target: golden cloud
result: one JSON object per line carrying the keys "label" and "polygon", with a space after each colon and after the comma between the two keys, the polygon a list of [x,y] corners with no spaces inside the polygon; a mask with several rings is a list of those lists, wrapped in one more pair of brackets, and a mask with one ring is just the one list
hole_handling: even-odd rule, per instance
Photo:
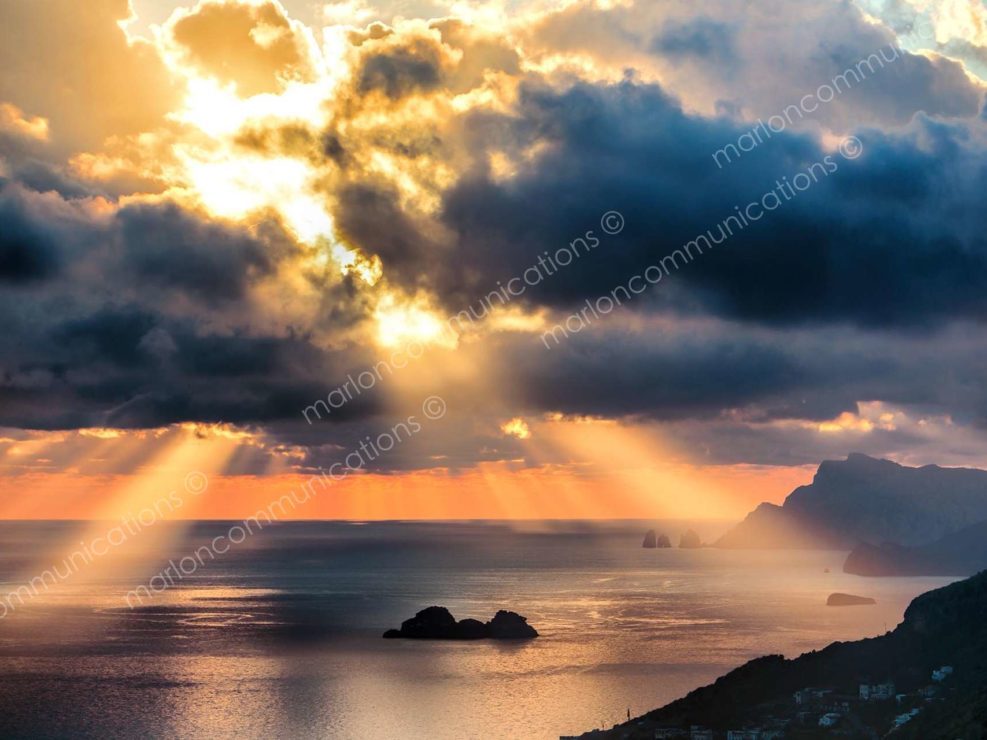
{"label": "golden cloud", "polygon": [[240,2],[236,0],[205,0],[189,11],[177,11],[168,24],[168,31],[183,60],[204,75],[213,77],[222,83],[234,83],[239,94],[246,96],[279,92],[286,81],[311,81],[315,73],[308,52],[308,42],[302,25],[290,20],[280,3],[273,0],[262,2]]}

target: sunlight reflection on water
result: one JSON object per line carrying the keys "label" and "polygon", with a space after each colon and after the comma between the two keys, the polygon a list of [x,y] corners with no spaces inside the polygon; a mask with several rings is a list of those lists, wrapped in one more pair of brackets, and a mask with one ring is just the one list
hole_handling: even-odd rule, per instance
{"label": "sunlight reflection on water", "polygon": [[[551,738],[587,730],[663,704],[750,658],[773,651],[792,656],[837,640],[879,634],[897,624],[909,599],[949,579],[862,579],[840,573],[841,553],[641,550],[641,524],[580,527],[577,532],[515,529],[473,524],[372,524],[318,523],[274,526],[242,550],[212,564],[141,609],[128,610],[122,597],[135,583],[109,580],[59,592],[58,597],[0,620],[0,735],[5,737],[370,738]],[[458,617],[489,619],[499,607],[520,611],[542,633],[538,640],[521,644],[384,641],[379,635],[430,603],[445,605]],[[874,596],[877,607],[836,609],[823,606],[833,590]],[[6,590],[15,586],[28,553],[19,552],[0,561]],[[214,525],[201,524],[188,537],[207,536]]]}

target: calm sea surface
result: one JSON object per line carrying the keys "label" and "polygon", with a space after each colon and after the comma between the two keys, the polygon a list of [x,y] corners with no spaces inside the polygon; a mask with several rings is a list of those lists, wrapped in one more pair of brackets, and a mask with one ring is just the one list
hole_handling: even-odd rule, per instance
{"label": "calm sea surface", "polygon": [[[292,523],[272,525],[137,609],[127,607],[123,596],[163,566],[229,529],[229,524],[210,522],[172,531],[153,559],[109,552],[88,576],[85,569],[0,619],[0,738],[553,738],[611,724],[673,700],[755,656],[778,652],[790,657],[832,642],[879,634],[895,626],[912,597],[948,582],[949,578],[864,579],[840,573],[844,553],[641,549],[642,533],[652,525],[678,538],[684,523]],[[379,635],[432,603],[448,607],[457,618],[489,619],[499,607],[520,611],[543,636],[523,644],[384,641]],[[3,595],[57,563],[87,529],[72,523],[2,523],[0,571]],[[876,597],[877,607],[826,608],[825,599],[834,590]],[[727,525],[696,524],[704,539],[714,539]]]}

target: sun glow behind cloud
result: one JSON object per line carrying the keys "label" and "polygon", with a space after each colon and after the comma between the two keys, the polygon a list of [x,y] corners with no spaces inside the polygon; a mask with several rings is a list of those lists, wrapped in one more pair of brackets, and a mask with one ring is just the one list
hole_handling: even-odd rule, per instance
{"label": "sun glow behind cloud", "polygon": [[[223,83],[188,64],[175,49],[169,35],[177,22],[189,14],[179,10],[164,26],[155,28],[155,37],[165,59],[175,76],[182,80],[186,90],[182,106],[167,116],[187,133],[173,144],[174,165],[169,177],[173,182],[165,194],[201,208],[215,217],[250,224],[276,213],[298,242],[311,248],[310,259],[319,268],[331,259],[342,275],[354,274],[372,287],[381,277],[381,262],[375,255],[366,256],[337,239],[325,192],[319,192],[318,181],[324,174],[305,153],[288,154],[244,146],[240,138],[253,131],[276,131],[286,126],[302,132],[318,132],[325,128],[332,113],[329,102],[348,67],[338,44],[314,45],[312,33],[305,33],[311,43],[304,47],[312,57],[307,61],[318,76],[312,81],[284,80],[277,92],[242,96],[234,82]],[[254,6],[272,5],[259,0]],[[279,3],[271,6],[284,13]]]}
{"label": "sun glow behind cloud", "polygon": [[527,439],[532,435],[529,427],[525,420],[519,417],[515,417],[502,424],[500,428],[503,434],[515,437],[521,440]]}
{"label": "sun glow behind cloud", "polygon": [[385,294],[380,300],[375,311],[375,317],[377,324],[377,339],[382,346],[390,348],[404,347],[414,342],[425,344],[436,344],[448,348],[455,347],[455,337],[451,335],[449,328],[442,320],[440,314],[428,305],[427,300],[420,296],[415,299],[402,301],[393,294]]}
{"label": "sun glow behind cloud", "polygon": [[[162,146],[171,153],[171,162],[163,167],[144,166],[143,171],[164,179],[165,196],[219,218],[250,226],[275,214],[298,242],[309,249],[307,260],[317,271],[333,265],[340,276],[355,275],[370,289],[365,295],[377,328],[374,337],[381,347],[394,347],[412,340],[451,346],[455,343],[426,295],[404,295],[385,280],[387,267],[377,255],[352,247],[336,231],[327,183],[336,176],[323,152],[321,137],[341,107],[354,105],[340,88],[351,72],[355,49],[346,37],[352,30],[342,26],[323,28],[320,43],[314,30],[289,17],[280,2],[263,0],[217,5],[215,0],[204,0],[191,9],[177,9],[165,23],[151,28],[150,39],[184,92],[180,106],[165,117],[175,129],[169,134],[153,134],[127,145],[157,157]],[[201,65],[207,50],[192,54],[179,33],[190,21],[203,22],[213,8],[254,8],[268,19],[250,34],[260,55],[283,43],[295,43],[302,75],[274,70],[275,89],[248,94],[232,70],[232,79],[222,80]],[[414,203],[426,212],[438,206],[438,193],[456,177],[448,162],[424,156],[407,159],[372,146],[361,166],[395,187],[405,203]],[[358,110],[347,110],[348,127],[360,136],[375,137],[377,132],[447,118],[445,100],[425,97],[397,105],[362,101]],[[78,171],[106,178],[135,163],[111,154],[85,153],[75,158]],[[457,112],[502,104],[496,85],[454,97]],[[261,139],[291,131],[297,140],[291,151]],[[407,26],[422,34],[425,26],[416,20]],[[133,26],[133,17],[122,25],[125,30]]]}

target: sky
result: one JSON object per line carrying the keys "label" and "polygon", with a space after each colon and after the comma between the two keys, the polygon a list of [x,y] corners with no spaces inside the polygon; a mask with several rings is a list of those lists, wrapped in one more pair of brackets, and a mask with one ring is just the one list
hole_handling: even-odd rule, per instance
{"label": "sky", "polygon": [[317,478],[332,485],[292,514],[296,518],[734,518],[809,481],[819,461],[861,452],[910,464],[986,466],[987,170],[987,8],[978,0],[764,0],[515,2],[239,0],[7,0],[0,34],[0,518],[116,518],[179,494],[167,517],[240,518]]}

